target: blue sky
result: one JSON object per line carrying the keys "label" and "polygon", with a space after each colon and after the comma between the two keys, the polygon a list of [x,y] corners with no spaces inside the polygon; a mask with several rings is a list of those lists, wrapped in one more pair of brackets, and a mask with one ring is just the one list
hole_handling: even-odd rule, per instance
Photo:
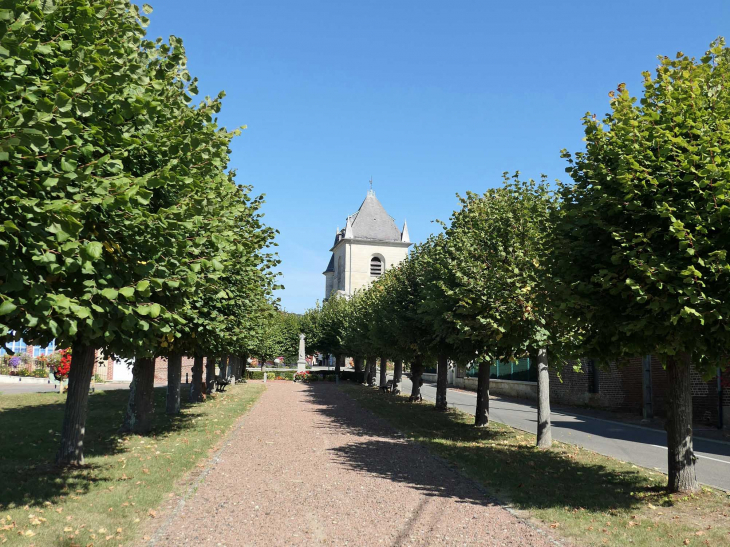
{"label": "blue sky", "polygon": [[458,203],[455,195],[469,190],[479,192],[499,184],[502,172],[520,170],[525,176],[566,179],[560,149],[576,150],[582,147],[581,117],[588,111],[603,115],[608,109],[608,92],[624,81],[633,94],[640,93],[641,71],[654,69],[657,55],[701,54],[715,37],[728,34],[730,1],[706,0],[700,3],[670,0],[594,2],[553,0],[510,2],[424,0],[336,1],[149,0],[154,9],[148,34],[153,37],[175,35],[184,39],[191,73],[199,78],[201,95],[227,92],[220,120],[226,127],[249,126],[234,142],[231,166],[237,170],[239,183],[252,184],[256,192],[267,194],[266,222],[281,231],[278,240],[285,288],[279,295],[286,310],[302,313],[324,295],[324,271],[335,230],[364,200],[371,175],[378,197],[399,226],[407,219],[412,241],[421,241],[437,228],[431,220],[447,219]]}

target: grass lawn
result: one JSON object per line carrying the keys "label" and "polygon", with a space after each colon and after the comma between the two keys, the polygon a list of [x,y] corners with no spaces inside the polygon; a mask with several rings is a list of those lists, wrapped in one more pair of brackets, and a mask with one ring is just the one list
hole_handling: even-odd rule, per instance
{"label": "grass lawn", "polygon": [[175,417],[165,416],[165,389],[156,389],[156,425],[154,434],[146,437],[118,434],[129,394],[128,390],[97,392],[90,396],[85,449],[86,467],[76,470],[61,470],[53,466],[52,462],[59,443],[65,396],[55,393],[3,395],[0,400],[0,544],[38,546],[133,545],[145,522],[156,516],[155,509],[167,495],[181,487],[177,480],[207,457],[211,450],[265,389],[263,384],[239,384],[205,403],[183,406],[181,414]]}
{"label": "grass lawn", "polygon": [[708,488],[693,496],[668,496],[665,491],[666,475],[642,468],[571,445],[556,443],[551,451],[540,451],[535,448],[535,436],[495,422],[485,429],[473,428],[474,417],[460,411],[436,412],[432,403],[409,404],[406,397],[394,397],[364,386],[341,385],[342,389],[362,405],[387,421],[409,438],[424,444],[434,453],[455,465],[466,475],[480,482],[497,498],[509,503],[522,514],[542,521],[541,525],[581,545],[619,546],[694,545],[730,546],[730,495]]}

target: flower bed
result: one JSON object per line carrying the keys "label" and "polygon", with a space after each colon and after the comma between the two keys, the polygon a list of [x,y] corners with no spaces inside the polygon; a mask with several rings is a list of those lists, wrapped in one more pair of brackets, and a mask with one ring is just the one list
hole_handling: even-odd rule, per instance
{"label": "flower bed", "polygon": [[313,374],[309,371],[304,371],[298,372],[294,375],[294,381],[309,382],[319,381],[320,379],[319,375]]}

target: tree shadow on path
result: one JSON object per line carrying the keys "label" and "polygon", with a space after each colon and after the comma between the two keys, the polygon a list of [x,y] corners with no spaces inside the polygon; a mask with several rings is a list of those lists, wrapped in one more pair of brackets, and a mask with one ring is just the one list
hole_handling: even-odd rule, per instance
{"label": "tree shadow on path", "polygon": [[[454,411],[436,412],[431,404],[409,404],[406,398],[382,394],[371,389],[345,387],[346,393],[334,385],[310,384],[306,393],[316,412],[322,415],[321,428],[339,433],[345,432],[358,438],[353,442],[330,449],[336,460],[356,471],[376,475],[398,483],[404,483],[428,495],[454,498],[464,503],[487,504],[496,502],[490,495],[509,502],[522,509],[581,508],[593,511],[628,510],[646,501],[647,496],[660,498],[664,486],[651,480],[637,469],[608,467],[602,463],[580,462],[567,449],[537,450],[528,435],[493,423],[487,428],[474,428],[463,415]],[[457,465],[468,470],[470,477],[477,479],[480,487],[457,470]],[[454,465],[433,457],[432,453],[458,463]],[[414,439],[409,440],[392,426]]]}
{"label": "tree shadow on path", "polygon": [[422,446],[408,440],[386,422],[364,409],[335,386],[321,383],[308,385],[306,396],[316,412],[324,417],[317,425],[333,435],[347,434],[356,436],[356,441],[328,449],[336,462],[357,472],[385,478],[394,482],[406,484],[428,496],[436,496],[454,499],[458,502],[481,505],[490,505],[496,502],[485,491],[432,455]]}

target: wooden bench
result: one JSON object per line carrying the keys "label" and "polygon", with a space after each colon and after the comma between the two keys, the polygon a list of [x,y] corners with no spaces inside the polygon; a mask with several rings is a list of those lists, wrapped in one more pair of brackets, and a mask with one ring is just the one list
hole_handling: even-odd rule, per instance
{"label": "wooden bench", "polygon": [[230,385],[231,381],[226,379],[218,376],[215,376],[215,391],[218,392],[224,392],[226,386]]}

